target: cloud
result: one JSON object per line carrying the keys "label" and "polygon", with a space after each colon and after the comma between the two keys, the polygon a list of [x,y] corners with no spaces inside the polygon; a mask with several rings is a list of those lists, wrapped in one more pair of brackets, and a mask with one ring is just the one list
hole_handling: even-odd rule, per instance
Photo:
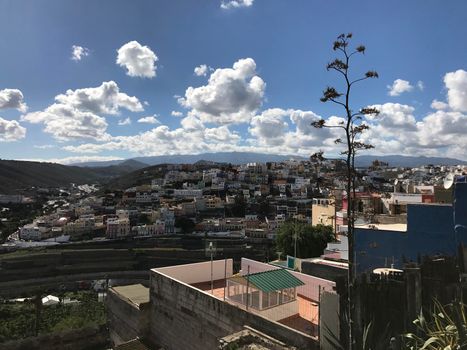
{"label": "cloud", "polygon": [[418,81],[417,84],[417,88],[421,91],[423,91],[425,86],[424,85],[423,81]]}
{"label": "cloud", "polygon": [[[181,120],[179,128],[173,129],[164,124],[147,131],[133,136],[115,136],[101,143],[89,143],[76,146],[65,146],[65,150],[76,153],[98,153],[106,151],[127,151],[133,154],[142,155],[192,154],[208,152],[233,151],[258,152],[277,154],[293,154],[307,156],[322,149],[327,156],[338,156],[343,147],[334,143],[335,138],[344,137],[341,129],[315,129],[310,122],[322,118],[312,111],[306,111],[290,109],[270,108],[253,117],[248,129],[249,134],[243,135],[231,130],[229,126],[208,127],[192,113]],[[415,107],[393,103],[373,105],[381,110],[381,115],[364,120],[371,128],[361,135],[360,141],[374,145],[375,149],[364,153],[447,156],[465,159],[467,140],[464,136],[467,132],[467,116],[458,111],[435,111],[418,120],[415,117]],[[334,115],[326,119],[327,125],[338,125],[343,119]]]}
{"label": "cloud", "polygon": [[[236,108],[230,108],[231,102],[226,103],[233,91],[248,91],[244,86],[250,84],[257,68],[247,61],[231,68],[219,69],[212,73],[208,82],[199,93],[198,99],[190,100],[191,95],[186,93],[183,104],[189,108],[185,117],[180,119],[180,126],[175,128],[164,125],[158,125],[147,131],[131,136],[110,136],[106,139],[96,142],[64,147],[65,150],[76,153],[94,153],[118,151],[126,151],[132,154],[141,155],[193,154],[206,152],[237,151],[307,156],[322,149],[328,157],[336,157],[343,149],[343,145],[334,144],[335,138],[343,138],[343,130],[336,128],[315,129],[310,123],[322,117],[310,110],[271,108],[259,112],[262,99],[251,107],[249,98],[231,98],[240,102]],[[448,72],[446,86],[449,103],[434,100],[430,113],[417,116],[417,109],[411,105],[395,103],[383,103],[370,106],[379,109],[380,115],[366,116],[363,121],[371,128],[359,136],[359,141],[374,145],[375,149],[365,151],[366,154],[400,154],[411,155],[444,156],[466,159],[465,150],[467,146],[467,114],[459,110],[459,83],[463,79],[457,76],[453,77]],[[326,117],[326,125],[339,125],[344,119],[337,116]],[[242,134],[232,128],[233,120],[243,126],[238,130],[245,130],[244,126],[248,124],[247,133]],[[248,118],[231,119],[239,114],[239,109],[248,114]],[[457,94],[454,105],[449,98],[453,91]],[[217,95],[218,91],[222,91],[224,100]],[[228,82],[220,85],[219,80]],[[217,114],[212,111],[223,111]]]}
{"label": "cloud", "polygon": [[172,116],[177,117],[182,117],[183,115],[183,113],[178,111],[172,111],[171,114]]}
{"label": "cloud", "polygon": [[156,76],[156,67],[155,63],[159,60],[154,52],[147,46],[143,46],[136,41],[130,41],[118,49],[118,53],[116,63],[122,67],[126,68],[127,72],[126,74],[132,77],[138,77],[151,78]]}
{"label": "cloud", "polygon": [[444,82],[447,89],[447,98],[449,106],[454,110],[458,111],[467,112],[467,71],[460,69],[458,71],[452,72],[447,73],[444,77]]}
{"label": "cloud", "polygon": [[290,126],[283,120],[285,116],[289,114],[287,111],[279,108],[275,108],[273,109],[269,109],[264,111],[259,115],[254,116],[251,121],[249,130],[250,134],[258,139],[259,143],[269,145],[278,145],[284,142],[284,137]]}
{"label": "cloud", "polygon": [[119,120],[118,123],[119,126],[129,125],[131,124],[131,120],[128,116],[127,118]]}
{"label": "cloud", "polygon": [[110,138],[106,131],[108,125],[105,118],[88,111],[84,111],[69,105],[61,104],[54,104],[41,111],[28,113],[21,118],[24,120],[35,124],[44,123],[44,132],[51,134],[56,140],[64,141],[84,139],[105,140]]}
{"label": "cloud", "polygon": [[207,66],[206,64],[203,64],[194,68],[194,74],[197,76],[206,76],[208,72],[212,70],[212,68]]}
{"label": "cloud", "polygon": [[22,126],[15,120],[7,120],[0,117],[0,142],[10,142],[17,141],[24,138],[26,135],[26,129]]}
{"label": "cloud", "polygon": [[92,112],[112,115],[116,115],[119,113],[119,109],[124,108],[133,112],[144,111],[143,107],[140,101],[135,97],[120,92],[117,84],[113,81],[106,82],[103,82],[99,87],[87,88],[72,90],[67,90],[65,94],[56,95],[55,100],[59,103],[74,107],[75,108]]}
{"label": "cloud", "polygon": [[39,149],[50,149],[55,148],[55,145],[45,144],[43,145],[35,145],[32,147]]}
{"label": "cloud", "polygon": [[149,116],[138,119],[138,123],[158,124],[160,124],[160,122],[156,119],[156,115],[153,116]]}
{"label": "cloud", "polygon": [[77,45],[73,45],[72,48],[72,50],[71,59],[75,61],[79,61],[84,57],[89,56],[90,52],[88,48],[82,47]]}
{"label": "cloud", "polygon": [[413,86],[408,81],[400,79],[396,79],[393,83],[392,85],[388,85],[387,87],[389,91],[388,90],[388,95],[393,96],[398,96],[405,92],[409,92],[413,90]]}
{"label": "cloud", "polygon": [[30,159],[18,159],[21,160],[26,161],[47,162],[63,164],[65,165],[83,163],[83,162],[106,161],[119,160],[123,160],[123,158],[114,156],[91,156],[85,155],[87,156],[75,156],[59,158],[43,159],[38,158]]}
{"label": "cloud", "polygon": [[383,127],[387,129],[397,129],[406,131],[409,130],[414,130],[416,127],[416,120],[413,114],[415,109],[411,106],[395,103],[387,103],[380,105],[375,105],[369,106],[375,108],[380,112],[378,116],[368,115],[366,119],[374,122]]}
{"label": "cloud", "polygon": [[256,75],[256,62],[251,58],[241,59],[234,63],[233,68],[228,68],[216,69],[210,76],[207,85],[201,86],[196,88],[190,87],[186,90],[184,98],[179,98],[178,101],[183,106],[191,109],[190,113],[192,113],[199,117],[203,122],[208,122],[220,124],[231,124],[247,122],[252,118],[262,103],[266,84],[260,77]]}
{"label": "cloud", "polygon": [[204,130],[205,128],[204,124],[198,118],[193,115],[189,115],[181,120],[180,124],[184,130],[189,130],[193,131],[200,130]]}
{"label": "cloud", "polygon": [[28,108],[26,104],[24,103],[24,99],[23,95],[21,91],[17,89],[4,89],[0,91],[0,109],[10,109],[8,108],[16,109],[21,112],[26,112]]}
{"label": "cloud", "polygon": [[433,100],[431,104],[431,108],[438,110],[443,110],[448,108],[450,106],[446,103],[441,101],[439,101],[435,99],[436,100]]}
{"label": "cloud", "polygon": [[249,7],[253,5],[254,0],[222,0],[220,6],[223,9],[229,10],[229,9],[245,7]]}
{"label": "cloud", "polygon": [[52,104],[42,111],[32,112],[22,116],[22,120],[37,124],[41,123],[44,124],[44,131],[51,134],[58,140],[63,141],[85,139],[91,139],[101,141],[110,139],[110,135],[106,133],[108,125],[105,118],[98,114],[118,115],[122,108],[132,111],[142,111],[143,107],[136,97],[131,97],[124,93],[121,93],[116,83],[112,81],[102,83],[99,87],[69,90],[64,94],[57,95],[55,99],[57,103]]}

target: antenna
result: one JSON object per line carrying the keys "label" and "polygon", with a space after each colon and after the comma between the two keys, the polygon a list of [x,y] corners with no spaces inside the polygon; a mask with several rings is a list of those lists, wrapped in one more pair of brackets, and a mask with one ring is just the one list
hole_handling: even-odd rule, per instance
{"label": "antenna", "polygon": [[444,180],[444,181],[443,185],[445,189],[447,189],[451,188],[454,182],[454,175],[451,173],[449,173]]}

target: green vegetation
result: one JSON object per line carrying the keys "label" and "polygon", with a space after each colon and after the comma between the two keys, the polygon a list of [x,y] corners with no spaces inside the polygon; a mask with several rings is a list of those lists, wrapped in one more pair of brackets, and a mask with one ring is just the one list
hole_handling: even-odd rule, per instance
{"label": "green vegetation", "polygon": [[431,315],[426,319],[421,311],[418,318],[413,322],[417,328],[415,333],[409,333],[404,335],[405,341],[405,348],[410,350],[423,349],[429,350],[446,349],[454,350],[455,349],[467,349],[467,314],[466,305],[456,302],[443,306],[439,302],[435,300]]}
{"label": "green vegetation", "polygon": [[19,227],[23,225],[31,222],[37,216],[42,214],[44,200],[38,198],[37,202],[25,204],[4,204],[0,206],[0,208],[9,208],[1,213],[1,218],[7,219],[4,221],[0,221],[0,243],[3,243],[8,236],[16,231]]}
{"label": "green vegetation", "polygon": [[191,219],[184,217],[178,217],[176,218],[175,219],[175,227],[181,229],[181,233],[185,234],[194,232],[195,224]]}
{"label": "green vegetation", "polygon": [[[67,293],[61,297],[67,297],[78,300],[80,304],[61,304],[39,307],[40,314],[38,328],[38,334],[57,332],[80,328],[87,326],[105,324],[106,318],[104,304],[97,301],[97,295],[93,292],[79,292],[77,293]],[[34,301],[27,301],[23,303],[8,303],[0,304],[0,342],[34,336],[36,331],[36,319],[37,311]]]}
{"label": "green vegetation", "polygon": [[293,256],[295,249],[295,234],[297,237],[297,243],[296,245],[297,257],[302,258],[317,257],[321,255],[328,242],[332,241],[334,237],[333,230],[331,226],[318,225],[314,226],[305,223],[289,220],[284,223],[278,228],[276,242],[277,250],[285,254]]}
{"label": "green vegetation", "polygon": [[146,165],[139,162],[125,162],[119,165],[93,168],[72,166],[67,166],[54,163],[24,161],[4,160],[0,160],[0,194],[15,194],[19,192],[18,190],[30,187],[53,187],[68,186],[72,183],[80,184],[106,181],[113,177],[129,173]]}

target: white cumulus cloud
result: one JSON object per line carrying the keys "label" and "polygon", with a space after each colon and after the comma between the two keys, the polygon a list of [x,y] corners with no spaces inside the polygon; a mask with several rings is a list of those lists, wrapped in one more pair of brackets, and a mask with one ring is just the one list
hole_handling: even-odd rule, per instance
{"label": "white cumulus cloud", "polygon": [[156,67],[155,63],[159,60],[154,52],[147,46],[143,46],[136,41],[130,41],[118,49],[117,52],[118,53],[116,63],[122,67],[126,68],[127,72],[126,74],[132,77],[138,77],[151,78],[156,76]]}
{"label": "white cumulus cloud", "polygon": [[0,109],[6,109],[10,108],[15,109],[24,113],[27,111],[27,105],[25,104],[23,95],[21,91],[17,89],[4,89],[0,91]]}
{"label": "white cumulus cloud", "polygon": [[98,87],[87,88],[72,90],[67,90],[65,94],[56,95],[55,100],[59,103],[75,107],[77,109],[90,111],[94,113],[100,113],[114,115],[118,114],[120,109],[124,108],[133,112],[144,111],[142,104],[136,97],[128,95],[119,91],[118,85],[113,81],[107,81],[109,82],[104,82]]}
{"label": "white cumulus cloud", "polygon": [[64,94],[57,95],[55,98],[56,102],[41,111],[32,112],[22,116],[22,120],[37,124],[42,123],[44,126],[44,131],[51,134],[56,139],[62,141],[85,139],[103,140],[107,140],[111,137],[106,132],[108,125],[105,118],[99,114],[118,115],[122,108],[132,111],[142,111],[143,107],[136,97],[131,97],[124,93],[120,92],[116,83],[112,81],[103,83],[98,87],[88,88],[73,90],[69,90]]}
{"label": "white cumulus cloud", "polygon": [[257,138],[260,143],[271,145],[278,145],[284,142],[284,137],[290,126],[284,121],[284,117],[289,114],[287,111],[279,108],[275,108],[273,109],[269,109],[264,111],[259,115],[254,116],[251,121],[249,131],[251,135]]}
{"label": "white cumulus cloud", "polygon": [[446,103],[441,101],[434,99],[431,104],[431,108],[438,110],[443,110],[448,108],[450,106]]}
{"label": "white cumulus cloud", "polygon": [[194,68],[194,74],[197,76],[206,76],[209,70],[209,67],[205,64],[203,64]]}
{"label": "white cumulus cloud", "polygon": [[109,136],[106,131],[108,125],[105,118],[88,111],[84,111],[69,105],[61,104],[53,104],[42,111],[32,112],[23,116],[22,119],[31,123],[38,124],[40,123],[44,124],[44,132],[48,133],[58,140],[63,141],[82,139],[86,139],[103,140],[108,139]]}
{"label": "white cumulus cloud", "polygon": [[88,48],[76,45],[74,45],[73,44],[72,49],[71,59],[75,61],[79,61],[84,57],[88,56],[90,53],[89,49]]}
{"label": "white cumulus cloud", "polygon": [[444,80],[445,85],[448,91],[447,96],[449,106],[454,110],[465,112],[467,112],[467,71],[460,69],[454,72],[450,72],[445,75]]}
{"label": "white cumulus cloud", "polygon": [[389,91],[388,90],[388,94],[391,96],[398,96],[405,92],[409,92],[413,90],[413,86],[411,85],[409,81],[404,80],[400,79],[396,79],[393,83],[392,85],[388,85],[387,87]]}
{"label": "white cumulus cloud", "polygon": [[248,7],[252,6],[254,1],[255,0],[222,0],[220,6],[222,9],[226,9],[226,10],[235,8]]}
{"label": "white cumulus cloud", "polygon": [[224,68],[216,69],[210,76],[207,85],[201,86],[196,88],[190,87],[186,90],[184,98],[178,98],[179,103],[185,107],[191,109],[190,113],[194,113],[204,122],[208,122],[222,124],[230,124],[248,122],[260,107],[262,103],[266,84],[260,77],[256,75],[256,62],[251,58],[246,58],[236,61],[232,68]]}
{"label": "white cumulus cloud", "polygon": [[26,129],[22,126],[15,120],[7,120],[0,117],[0,141],[5,142],[10,142],[20,140],[26,136]]}
{"label": "white cumulus cloud", "polygon": [[160,123],[157,119],[155,115],[153,116],[148,116],[140,118],[137,122],[139,123],[156,124],[160,124]]}
{"label": "white cumulus cloud", "polygon": [[183,113],[179,111],[172,111],[171,114],[172,116],[177,117],[182,117],[183,115]]}

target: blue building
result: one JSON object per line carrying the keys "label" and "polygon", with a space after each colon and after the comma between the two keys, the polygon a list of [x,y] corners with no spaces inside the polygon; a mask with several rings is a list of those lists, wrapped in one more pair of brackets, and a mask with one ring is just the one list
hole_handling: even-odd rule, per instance
{"label": "blue building", "polygon": [[357,274],[372,271],[376,268],[386,267],[403,268],[405,263],[414,262],[419,262],[423,256],[455,256],[458,251],[459,244],[467,244],[467,182],[458,182],[453,185],[454,204],[416,204],[408,206],[407,217],[407,232],[356,228],[354,249]]}

